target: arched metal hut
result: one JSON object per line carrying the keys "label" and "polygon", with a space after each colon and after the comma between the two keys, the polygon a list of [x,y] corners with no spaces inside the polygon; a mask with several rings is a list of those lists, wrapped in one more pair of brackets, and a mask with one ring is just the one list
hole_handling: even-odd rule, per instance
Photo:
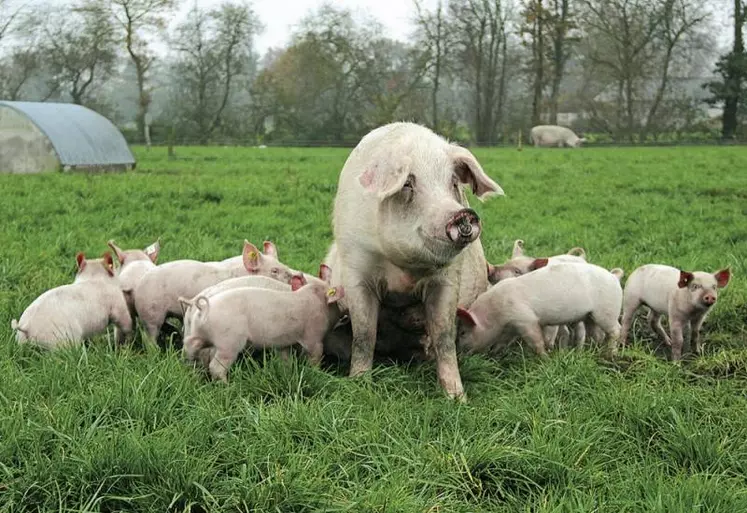
{"label": "arched metal hut", "polygon": [[81,105],[61,103],[23,102],[0,101],[0,173],[34,173],[46,171],[77,169],[100,170],[118,170],[135,168],[135,159],[120,131],[105,117]]}

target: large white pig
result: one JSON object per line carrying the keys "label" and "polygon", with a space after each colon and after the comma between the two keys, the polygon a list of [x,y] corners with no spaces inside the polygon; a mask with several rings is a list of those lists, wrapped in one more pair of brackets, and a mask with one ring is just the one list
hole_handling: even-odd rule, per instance
{"label": "large white pig", "polygon": [[518,335],[530,342],[539,355],[546,355],[542,327],[574,323],[584,321],[599,327],[607,336],[610,355],[615,353],[620,332],[619,317],[622,300],[622,289],[617,277],[604,268],[592,264],[561,263],[551,266],[543,267],[525,275],[503,281],[492,287],[475,301],[469,309],[459,308],[456,313],[460,320],[459,337],[460,348],[468,352],[485,351],[496,345],[506,344]]}
{"label": "large white pig", "polygon": [[371,370],[377,338],[377,326],[381,304],[423,302],[426,328],[435,356],[439,381],[449,397],[463,397],[464,393],[456,356],[454,312],[458,304],[469,305],[488,285],[484,254],[479,239],[481,228],[479,216],[469,206],[462,186],[468,185],[479,199],[503,194],[502,190],[483,170],[473,155],[467,149],[451,144],[425,127],[410,123],[392,123],[373,130],[363,138],[349,156],[341,173],[334,205],[333,226],[335,242],[326,263],[332,267],[332,285],[343,285],[346,293],[340,308],[349,313],[353,334],[350,375],[356,376]]}
{"label": "large white pig", "polygon": [[537,147],[568,147],[575,148],[580,147],[582,143],[586,142],[586,138],[579,138],[570,128],[554,125],[539,125],[534,127],[530,131],[530,141]]}
{"label": "large white pig", "polygon": [[76,254],[77,273],[73,283],[50,289],[35,299],[23,313],[19,321],[13,320],[10,325],[16,332],[18,343],[32,342],[46,349],[54,349],[69,345],[80,345],[84,340],[104,332],[110,323],[116,324],[124,335],[129,333],[132,328],[131,318],[114,270],[111,254],[107,252],[101,259],[86,259],[83,253]]}
{"label": "large white pig", "polygon": [[217,262],[203,262],[191,260],[179,260],[162,264],[149,271],[142,277],[135,290],[134,297],[138,316],[145,327],[151,342],[155,342],[167,316],[182,318],[183,312],[179,297],[191,298],[197,295],[203,290],[224,280],[250,274],[267,276],[282,282],[288,282],[293,274],[292,270],[278,261],[276,247],[270,242],[264,242],[264,255],[251,242],[245,241],[242,255]]}
{"label": "large white pig", "polygon": [[[636,310],[642,305],[649,307],[648,321],[651,327],[663,340],[666,345],[671,347],[672,359],[677,360],[681,359],[684,340],[684,328],[691,327],[692,348],[695,353],[700,354],[702,350],[700,343],[700,328],[717,300],[718,294],[717,289],[726,287],[730,279],[730,270],[726,268],[712,274],[704,272],[689,272],[665,265],[649,264],[638,268],[629,276],[624,293],[621,342],[625,344]],[[668,316],[670,327],[671,339],[661,324],[662,316]]]}

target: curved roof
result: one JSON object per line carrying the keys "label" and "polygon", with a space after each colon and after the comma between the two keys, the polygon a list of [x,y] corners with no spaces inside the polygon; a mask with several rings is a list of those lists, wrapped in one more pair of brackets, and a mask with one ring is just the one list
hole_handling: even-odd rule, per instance
{"label": "curved roof", "polygon": [[100,166],[134,164],[135,159],[120,131],[105,117],[83,106],[66,103],[24,102],[0,101],[0,107],[5,106],[22,113],[46,135],[54,148],[62,165],[79,166]]}

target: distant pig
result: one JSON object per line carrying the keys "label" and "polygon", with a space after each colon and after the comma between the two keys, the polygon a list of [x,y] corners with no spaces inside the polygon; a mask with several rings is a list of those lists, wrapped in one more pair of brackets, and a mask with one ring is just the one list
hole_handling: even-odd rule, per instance
{"label": "distant pig", "polygon": [[151,341],[155,342],[167,316],[181,318],[183,313],[179,297],[192,298],[207,288],[224,280],[249,274],[267,276],[282,282],[288,282],[293,274],[292,270],[278,261],[276,247],[270,242],[264,242],[264,255],[253,244],[245,241],[242,255],[217,262],[202,262],[191,260],[178,260],[159,265],[145,274],[137,285],[134,295],[136,309],[138,316],[145,327]]}
{"label": "distant pig", "polygon": [[[376,346],[379,316],[388,304],[413,301],[424,306],[426,330],[434,351],[439,382],[449,397],[464,398],[464,392],[456,354],[454,312],[458,304],[469,304],[488,286],[484,255],[479,238],[482,229],[479,214],[469,207],[464,188],[468,186],[479,200],[504,192],[484,171],[474,156],[468,149],[451,144],[427,128],[415,123],[387,123],[364,136],[350,154],[340,174],[333,214],[334,247],[329,252],[333,274],[332,283],[344,285],[346,295],[341,308],[349,313],[352,329],[350,376],[358,376],[371,370]],[[415,344],[419,344],[419,335],[413,335]]]}
{"label": "distant pig", "polygon": [[[692,350],[699,355],[702,351],[700,343],[700,328],[717,300],[718,294],[717,289],[726,287],[730,279],[730,269],[726,268],[712,274],[704,272],[689,272],[665,265],[649,264],[637,268],[629,277],[624,290],[623,316],[621,340],[624,344],[630,330],[634,314],[640,305],[645,305],[650,309],[648,317],[649,325],[663,340],[666,345],[671,347],[672,360],[681,360],[684,338],[683,332],[686,327],[691,327]],[[671,339],[662,326],[661,321],[664,315],[668,316],[670,328]]]}
{"label": "distant pig", "polygon": [[563,147],[578,148],[587,140],[584,138],[579,138],[570,128],[554,125],[539,125],[534,127],[530,131],[530,142],[533,142],[535,147]]}
{"label": "distant pig", "polygon": [[122,292],[114,270],[111,254],[106,252],[101,259],[87,260],[82,252],[76,255],[77,273],[73,283],[51,289],[39,296],[23,313],[19,321],[13,320],[10,325],[16,332],[17,341],[21,343],[30,342],[47,349],[54,349],[68,345],[78,345],[87,339],[104,332],[110,323],[116,324],[124,335],[132,331],[132,321]]}
{"label": "distant pig", "polygon": [[228,370],[248,344],[255,348],[288,348],[299,343],[307,353],[310,363],[318,366],[323,355],[323,338],[337,320],[337,308],[334,304],[345,295],[342,287],[331,288],[324,280],[313,278],[308,280],[302,273],[291,277],[291,291],[281,291],[245,287],[223,291],[209,298],[198,296],[193,304],[200,311],[193,321],[191,335],[184,341],[184,352],[187,359],[192,361],[205,346],[214,348],[209,366],[211,377],[226,382]]}
{"label": "distant pig", "polygon": [[539,355],[546,356],[542,327],[576,323],[584,321],[597,325],[607,335],[610,352],[615,352],[620,331],[618,320],[622,299],[622,291],[618,279],[607,270],[592,264],[560,263],[553,266],[543,267],[531,273],[499,283],[478,298],[469,309],[459,308],[457,314],[459,321],[458,341],[460,349],[470,352],[485,351],[496,345],[504,345],[517,335],[530,342]]}

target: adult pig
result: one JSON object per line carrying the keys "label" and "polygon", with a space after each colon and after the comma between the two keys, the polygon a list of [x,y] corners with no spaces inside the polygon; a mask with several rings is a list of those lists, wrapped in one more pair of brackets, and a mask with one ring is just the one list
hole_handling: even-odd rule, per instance
{"label": "adult pig", "polygon": [[540,125],[533,127],[530,131],[530,141],[537,147],[568,147],[575,148],[580,147],[583,142],[586,142],[585,138],[580,138],[570,129],[566,127],[554,125]]}
{"label": "adult pig", "polygon": [[456,356],[454,312],[457,304],[470,305],[488,286],[484,254],[479,238],[481,227],[479,216],[469,206],[462,186],[468,184],[479,199],[504,193],[499,185],[487,176],[476,159],[467,149],[451,144],[425,127],[410,123],[393,123],[378,128],[366,135],[351,153],[342,169],[334,204],[333,227],[335,246],[330,250],[333,286],[342,285],[346,291],[340,308],[349,312],[353,332],[350,375],[357,376],[371,370],[377,336],[377,321],[382,303],[395,302],[403,304],[420,302],[424,304],[427,331],[436,360],[439,381],[449,397],[462,397],[464,393]]}

